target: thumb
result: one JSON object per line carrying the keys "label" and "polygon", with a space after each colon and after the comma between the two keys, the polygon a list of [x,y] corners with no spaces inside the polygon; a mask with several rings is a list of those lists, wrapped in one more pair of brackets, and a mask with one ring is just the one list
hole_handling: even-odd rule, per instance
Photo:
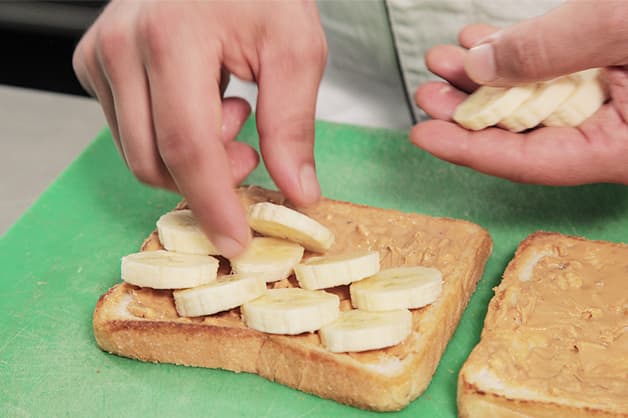
{"label": "thumb", "polygon": [[590,68],[625,64],[628,50],[624,44],[628,39],[628,34],[626,30],[628,11],[628,2],[602,1],[569,1],[544,15],[524,21],[489,36],[470,49],[465,59],[465,69],[470,78],[477,83],[497,86],[544,80]]}

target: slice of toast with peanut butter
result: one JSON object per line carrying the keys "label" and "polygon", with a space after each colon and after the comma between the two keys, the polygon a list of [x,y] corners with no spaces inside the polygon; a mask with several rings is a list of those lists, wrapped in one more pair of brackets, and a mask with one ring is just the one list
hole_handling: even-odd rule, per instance
{"label": "slice of toast with peanut butter", "polygon": [[[171,290],[154,290],[123,284],[116,285],[99,299],[93,318],[96,341],[103,350],[119,355],[147,361],[162,362],[254,373],[285,385],[343,403],[365,409],[384,411],[402,409],[425,390],[475,288],[492,248],[492,241],[486,230],[470,222],[376,208],[325,199],[316,204],[300,211],[332,230],[336,238],[328,254],[340,254],[364,250],[379,251],[381,268],[420,265],[439,268],[443,276],[442,292],[435,302],[423,308],[412,310],[413,325],[411,334],[402,343],[383,349],[352,353],[332,353],[322,346],[317,332],[292,336],[268,334],[248,328],[242,320],[239,308],[213,315],[193,318],[180,317],[176,312]],[[244,206],[265,201],[289,206],[281,194],[256,187],[244,187],[238,190]],[[351,309],[348,286],[344,285],[326,290],[339,295],[341,310]],[[158,234],[153,232],[141,247],[145,251],[162,249]],[[297,286],[293,276],[267,285],[272,288]],[[221,260],[221,268],[228,269],[227,260]],[[305,257],[314,255],[306,252]]]}
{"label": "slice of toast with peanut butter", "polygon": [[481,339],[460,371],[458,386],[458,405],[460,417],[628,417],[628,245],[589,240],[552,233],[539,233],[530,236],[521,243],[490,303]]}

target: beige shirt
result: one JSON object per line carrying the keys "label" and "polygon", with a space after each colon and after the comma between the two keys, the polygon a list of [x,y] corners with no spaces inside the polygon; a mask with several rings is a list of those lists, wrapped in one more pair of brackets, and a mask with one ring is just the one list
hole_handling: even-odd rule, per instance
{"label": "beige shirt", "polygon": [[[458,33],[464,26],[473,23],[488,23],[503,27],[524,19],[543,14],[559,4],[561,0],[319,0],[318,4],[329,47],[328,63],[319,92],[317,108],[317,118],[331,121],[407,130],[415,120],[423,120],[426,116],[414,103],[414,92],[421,83],[437,78],[425,68],[424,57],[430,47],[440,44],[456,44]],[[245,91],[245,96],[254,101],[255,91]],[[228,93],[238,89],[229,88]]]}

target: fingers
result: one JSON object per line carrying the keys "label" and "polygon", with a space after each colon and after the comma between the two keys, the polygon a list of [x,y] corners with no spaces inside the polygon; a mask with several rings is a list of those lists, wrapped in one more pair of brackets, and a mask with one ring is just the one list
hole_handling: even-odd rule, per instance
{"label": "fingers", "polygon": [[160,156],[156,143],[152,121],[148,83],[141,58],[136,46],[137,44],[131,22],[124,17],[134,15],[128,11],[109,24],[98,26],[96,51],[100,66],[103,70],[108,82],[111,87],[121,146],[128,167],[139,180],[147,184],[176,191],[176,186]]}
{"label": "fingers", "polygon": [[435,119],[446,120],[451,120],[456,107],[468,96],[445,82],[429,82],[420,86],[417,90],[415,97],[417,105],[427,113],[431,117]]}
{"label": "fingers", "polygon": [[98,100],[102,108],[116,146],[120,154],[124,159],[124,154],[121,146],[117,120],[115,111],[113,95],[98,60],[96,49],[96,31],[93,26],[85,34],[80,41],[75,50],[72,63],[74,71],[80,83],[86,91]]}
{"label": "fingers", "polygon": [[[222,117],[220,83],[220,55],[219,44],[208,42],[201,48],[181,48],[181,45],[192,45],[196,34],[188,32],[181,24],[174,28],[162,24],[171,12],[169,4],[163,4],[163,8],[156,11],[144,22],[141,42],[148,47],[144,52],[149,83],[155,132],[159,151],[178,188],[187,199],[192,210],[210,239],[225,257],[231,257],[241,252],[250,239],[250,233],[243,208],[234,191],[235,182],[228,157],[221,138]],[[181,64],[174,67],[173,61]]]}
{"label": "fingers", "polygon": [[457,46],[449,45],[440,45],[430,49],[426,55],[426,65],[431,72],[448,81],[459,89],[468,92],[474,91],[478,85],[470,79],[466,73],[464,67],[464,61],[466,54],[466,50]]}
{"label": "fingers", "polygon": [[591,146],[582,132],[574,128],[540,128],[528,134],[516,134],[497,128],[491,128],[476,132],[466,130],[452,123],[434,120],[415,125],[410,134],[411,141],[417,146],[440,158],[455,164],[466,166],[481,172],[518,182],[552,185],[574,185],[605,180],[598,159],[599,153]]}
{"label": "fingers", "polygon": [[242,126],[250,114],[250,106],[244,99],[235,97],[223,99],[222,108],[223,119],[222,132],[222,138],[231,166],[234,182],[237,184],[241,182],[255,169],[259,162],[259,156],[256,150],[249,145],[235,141],[237,136],[240,131]]}
{"label": "fingers", "polygon": [[480,84],[505,85],[548,79],[589,68],[623,64],[625,59],[625,48],[621,47],[626,43],[625,27],[628,16],[628,4],[621,2],[570,1],[542,16],[525,21],[495,33],[470,50],[465,62],[465,68],[471,79]]}
{"label": "fingers", "polygon": [[259,93],[257,111],[257,121],[262,155],[272,178],[288,199],[299,205],[311,204],[320,197],[320,189],[315,169],[314,154],[314,123],[317,93],[326,59],[326,46],[321,33],[319,37],[308,37],[300,43],[289,39],[281,39],[286,45],[276,45],[272,52],[262,56],[261,62],[262,68],[273,68],[262,72],[258,78]]}

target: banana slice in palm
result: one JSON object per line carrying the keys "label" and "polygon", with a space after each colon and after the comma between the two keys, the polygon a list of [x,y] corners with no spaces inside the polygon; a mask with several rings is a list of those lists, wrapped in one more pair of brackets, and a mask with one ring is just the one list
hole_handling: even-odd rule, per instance
{"label": "banana slice in palm", "polygon": [[259,273],[267,283],[282,280],[286,278],[292,274],[294,266],[301,261],[304,252],[304,248],[298,244],[280,239],[265,237],[255,237],[251,241],[248,247],[239,255],[229,260],[234,273],[243,274]]}
{"label": "banana slice in palm", "polygon": [[121,275],[123,280],[130,284],[142,287],[148,287],[156,289],[174,289],[189,288],[205,284],[216,280],[219,261],[212,256],[184,254],[160,250],[158,251],[148,251],[131,254],[122,258],[121,267]]}
{"label": "banana slice in palm", "polygon": [[286,239],[297,243],[311,251],[323,253],[329,249],[334,243],[334,235],[330,230],[313,219],[297,211],[291,209],[287,207],[266,202],[262,202],[250,206],[248,210],[248,220],[251,228],[262,235]]}
{"label": "banana slice in palm", "polygon": [[572,94],[575,89],[577,84],[572,77],[567,76],[539,84],[533,95],[524,102],[513,112],[500,121],[498,126],[513,132],[519,132],[536,127],[553,112]]}
{"label": "banana slice in palm", "polygon": [[337,320],[322,327],[319,331],[322,344],[331,352],[356,352],[383,348],[395,345],[401,342],[409,336],[412,330],[412,313],[407,310],[395,310],[383,312],[370,312],[359,310],[342,311]]}
{"label": "banana slice in palm", "polygon": [[294,335],[306,332],[312,332],[318,330],[324,325],[333,321],[339,316],[339,296],[322,291],[313,291],[297,288],[270,289],[262,296],[242,305],[241,310],[245,322],[250,328],[269,333]]}
{"label": "banana slice in palm", "polygon": [[413,309],[422,307],[432,303],[438,298],[442,289],[442,274],[438,269],[418,266],[416,267],[402,267],[383,270],[373,276],[352,284],[350,290],[352,304],[355,308],[370,311],[385,311],[399,309]]}
{"label": "banana slice in palm", "polygon": [[313,257],[308,259],[302,263],[295,266],[294,271],[300,286],[305,289],[321,289],[328,288],[350,283],[361,280],[376,273],[380,270],[379,253],[376,251],[344,255]]}
{"label": "banana slice in palm", "polygon": [[570,76],[575,81],[576,85],[575,89],[572,94],[557,107],[543,122],[544,126],[561,127],[574,127],[578,126],[595,113],[604,103],[609,97],[607,88],[601,79],[601,69],[597,68],[576,73]]}
{"label": "banana slice in palm", "polygon": [[526,100],[532,96],[536,89],[536,84],[508,88],[484,86],[480,87],[455,109],[453,120],[465,128],[471,130],[477,131],[496,124],[512,113]]}
{"label": "banana slice in palm", "polygon": [[157,229],[160,241],[165,249],[182,253],[208,255],[218,255],[219,251],[216,248],[209,240],[203,231],[192,213],[189,209],[171,211],[161,216],[157,222]]}
{"label": "banana slice in palm", "polygon": [[175,290],[173,293],[176,309],[180,316],[191,317],[209,315],[235,308],[264,294],[267,290],[265,282],[260,276],[255,274],[249,275],[238,274],[217,276],[216,281],[200,286],[189,289],[179,290]]}

